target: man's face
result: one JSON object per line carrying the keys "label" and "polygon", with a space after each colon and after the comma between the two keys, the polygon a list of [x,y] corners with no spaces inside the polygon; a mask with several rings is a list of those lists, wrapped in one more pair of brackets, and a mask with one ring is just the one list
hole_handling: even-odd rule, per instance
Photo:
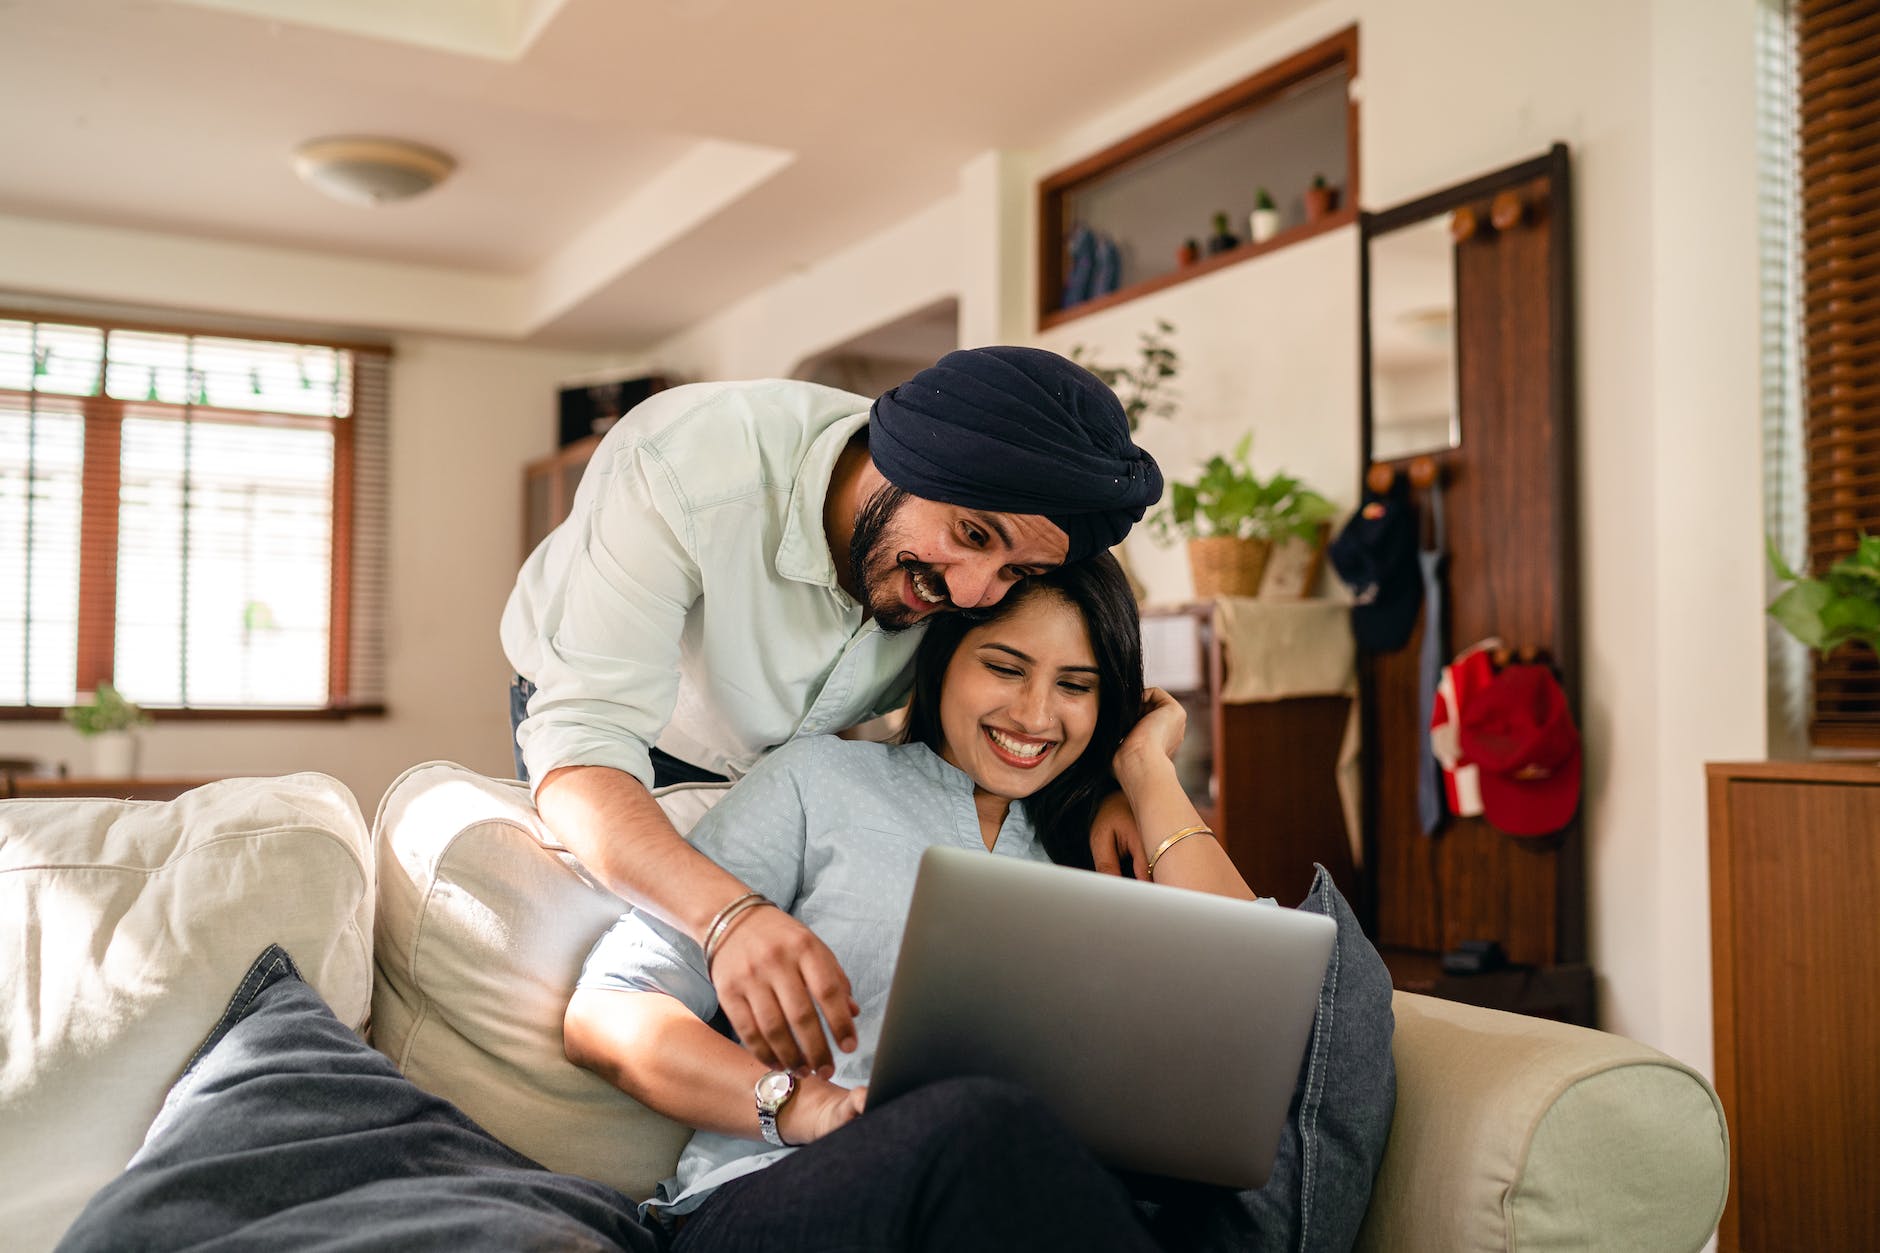
{"label": "man's face", "polygon": [[1018,579],[1062,564],[1068,553],[1068,538],[1061,529],[1041,516],[979,510],[922,499],[887,485],[868,501],[858,517],[850,548],[855,583],[875,619],[887,632],[906,629],[935,612],[994,605]]}

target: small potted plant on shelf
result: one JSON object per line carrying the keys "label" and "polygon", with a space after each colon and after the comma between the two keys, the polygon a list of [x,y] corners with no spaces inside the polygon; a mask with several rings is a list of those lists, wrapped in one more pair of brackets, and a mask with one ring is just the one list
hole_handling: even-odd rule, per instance
{"label": "small potted plant on shelf", "polygon": [[1303,195],[1308,222],[1316,222],[1329,215],[1336,203],[1336,190],[1329,185],[1323,175],[1314,175],[1312,183]]}
{"label": "small potted plant on shelf", "polygon": [[1240,240],[1230,231],[1228,214],[1224,212],[1216,212],[1212,218],[1212,233],[1207,242],[1207,251],[1210,256],[1230,251],[1239,246]]}
{"label": "small potted plant on shelf", "polygon": [[1880,536],[1861,535],[1854,552],[1834,563],[1821,579],[1796,573],[1780,556],[1772,539],[1768,543],[1768,557],[1778,576],[1790,585],[1768,606],[1768,614],[1797,640],[1825,657],[1846,643],[1858,643],[1880,653]]}
{"label": "small potted plant on shelf", "polygon": [[1151,530],[1163,544],[1185,539],[1196,597],[1256,596],[1274,540],[1291,537],[1314,541],[1335,512],[1330,502],[1296,478],[1281,472],[1263,480],[1255,473],[1249,459],[1252,434],[1243,437],[1229,455],[1214,455],[1193,480],[1169,482],[1169,501],[1150,516]]}
{"label": "small potted plant on shelf", "polygon": [[63,717],[89,744],[92,759],[91,768],[95,777],[106,779],[130,778],[135,776],[137,743],[134,730],[151,722],[149,715],[119,692],[110,681],[100,683],[91,701],[64,709]]}
{"label": "small potted plant on shelf", "polygon": [[1261,187],[1257,190],[1255,206],[1249,216],[1250,240],[1257,245],[1271,239],[1279,232],[1280,219],[1277,207],[1267,188]]}

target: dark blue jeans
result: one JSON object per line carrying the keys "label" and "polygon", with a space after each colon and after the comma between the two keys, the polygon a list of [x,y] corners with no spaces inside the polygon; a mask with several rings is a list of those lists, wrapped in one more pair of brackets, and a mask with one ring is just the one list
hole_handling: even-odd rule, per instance
{"label": "dark blue jeans", "polygon": [[[680,783],[711,782],[721,783],[729,781],[727,777],[690,764],[654,748],[649,748],[654,774],[654,788]],[[510,710],[512,734],[512,751],[517,779],[528,782],[529,777],[515,733],[527,714],[527,703],[537,689],[532,682],[517,676],[512,681],[510,689]]]}

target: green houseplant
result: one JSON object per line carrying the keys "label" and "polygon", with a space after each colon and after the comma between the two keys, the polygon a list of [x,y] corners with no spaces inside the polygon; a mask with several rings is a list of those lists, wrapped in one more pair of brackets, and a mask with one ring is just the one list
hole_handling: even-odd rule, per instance
{"label": "green houseplant", "polygon": [[1778,576],[1790,584],[1768,607],[1768,613],[1798,641],[1824,655],[1849,642],[1859,642],[1880,653],[1880,537],[1862,534],[1854,552],[1834,563],[1822,578],[1798,574],[1781,558],[1772,539],[1768,543],[1768,557]]}
{"label": "green houseplant", "polygon": [[136,747],[133,730],[151,723],[151,718],[140,707],[123,696],[110,681],[100,683],[91,701],[64,709],[63,717],[91,746],[93,775],[100,778],[124,778],[134,776]]}
{"label": "green houseplant", "polygon": [[1191,481],[1171,480],[1168,502],[1149,516],[1151,531],[1165,544],[1185,539],[1197,596],[1256,595],[1274,541],[1290,538],[1316,544],[1335,511],[1331,503],[1296,477],[1280,472],[1262,480],[1249,461],[1252,437],[1249,433],[1228,454],[1212,456]]}
{"label": "green houseplant", "polygon": [[1095,375],[1114,391],[1123,405],[1131,432],[1137,431],[1143,417],[1169,418],[1176,412],[1179,397],[1172,385],[1180,370],[1180,356],[1169,341],[1176,328],[1166,320],[1158,319],[1153,329],[1140,333],[1137,360],[1122,367],[1093,360],[1086,345],[1078,344],[1071,349],[1070,359]]}

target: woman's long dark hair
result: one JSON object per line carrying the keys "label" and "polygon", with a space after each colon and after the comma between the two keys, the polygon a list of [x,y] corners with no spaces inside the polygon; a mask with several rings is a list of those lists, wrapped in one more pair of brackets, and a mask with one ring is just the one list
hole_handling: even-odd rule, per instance
{"label": "woman's long dark hair", "polygon": [[945,674],[967,632],[1001,618],[1035,595],[1057,595],[1074,607],[1083,619],[1098,671],[1098,711],[1091,738],[1080,757],[1042,789],[1022,801],[1044,848],[1056,863],[1092,868],[1089,834],[1099,804],[1116,787],[1111,764],[1114,753],[1140,716],[1143,686],[1141,635],[1136,601],[1117,560],[1106,552],[1020,581],[991,609],[971,614],[956,612],[937,616],[928,627],[916,653],[913,695],[903,742],[921,743],[938,753],[945,743],[941,720],[941,691]]}

